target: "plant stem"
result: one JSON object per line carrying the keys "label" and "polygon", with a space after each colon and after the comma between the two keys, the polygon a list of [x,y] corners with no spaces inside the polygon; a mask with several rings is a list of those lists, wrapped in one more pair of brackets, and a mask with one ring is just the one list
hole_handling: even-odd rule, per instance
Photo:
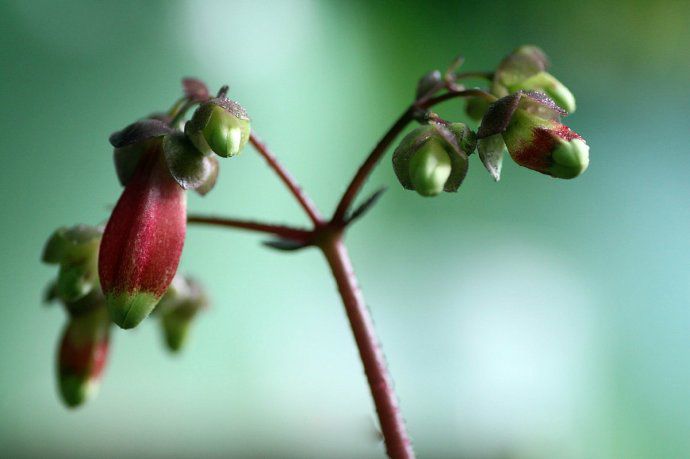
{"label": "plant stem", "polygon": [[437,97],[425,97],[414,102],[396,121],[377,144],[359,168],[342,197],[337,207],[332,219],[334,223],[342,223],[346,213],[369,176],[394,140],[407,126],[410,122],[414,120],[417,113],[444,101],[459,97],[485,97],[494,98],[490,94],[478,89],[451,90]]}
{"label": "plant stem", "polygon": [[290,174],[278,161],[263,142],[255,135],[251,133],[250,140],[251,144],[255,147],[259,154],[265,159],[267,163],[277,174],[307,214],[310,219],[315,226],[322,226],[324,223],[322,216],[316,207]]}
{"label": "plant stem", "polygon": [[409,459],[415,457],[396,398],[391,377],[388,372],[383,352],[376,336],[371,316],[358,285],[348,252],[342,240],[341,234],[338,233],[321,244],[321,248],[331,269],[344,305],[359,352],[377,412],[388,456],[394,459]]}
{"label": "plant stem", "polygon": [[283,238],[305,242],[311,239],[313,233],[309,230],[302,229],[281,225],[269,224],[252,221],[208,216],[189,215],[187,219],[188,223],[196,223],[228,227],[266,233],[272,234]]}

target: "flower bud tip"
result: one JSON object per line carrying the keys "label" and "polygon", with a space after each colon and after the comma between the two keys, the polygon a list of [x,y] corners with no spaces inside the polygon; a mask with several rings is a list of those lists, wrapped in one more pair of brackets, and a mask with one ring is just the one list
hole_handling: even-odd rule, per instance
{"label": "flower bud tip", "polygon": [[141,323],[154,309],[160,298],[150,293],[142,292],[135,292],[131,293],[115,293],[106,295],[106,300],[111,319],[116,324],[123,329],[130,329],[135,327]]}

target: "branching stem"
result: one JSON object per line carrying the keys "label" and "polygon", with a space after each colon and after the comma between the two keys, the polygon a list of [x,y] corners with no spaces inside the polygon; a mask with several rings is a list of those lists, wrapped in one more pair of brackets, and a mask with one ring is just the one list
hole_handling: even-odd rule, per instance
{"label": "branching stem", "polygon": [[[398,404],[391,377],[388,371],[383,352],[375,333],[371,316],[358,285],[343,238],[347,223],[345,218],[352,204],[369,176],[393,142],[412,121],[418,119],[436,104],[458,97],[484,97],[493,101],[493,96],[481,90],[449,86],[442,95],[435,95],[442,87],[435,88],[409,106],[386,132],[360,166],[340,200],[330,221],[325,221],[316,207],[307,195],[261,140],[253,134],[249,137],[251,143],[285,185],[312,222],[314,228],[307,230],[286,226],[217,217],[190,216],[188,222],[193,223],[208,224],[268,233],[286,239],[319,247],[327,260],[341,296],[360,355],[377,413],[388,455],[395,459],[410,459],[415,457]],[[457,74],[455,78],[490,77],[487,72]]]}

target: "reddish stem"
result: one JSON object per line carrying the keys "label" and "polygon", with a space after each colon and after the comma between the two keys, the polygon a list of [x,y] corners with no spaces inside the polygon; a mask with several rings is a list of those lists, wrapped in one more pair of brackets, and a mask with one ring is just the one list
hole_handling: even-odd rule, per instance
{"label": "reddish stem", "polygon": [[350,323],[377,412],[388,455],[392,459],[409,459],[415,457],[397,401],[392,381],[387,368],[384,355],[376,335],[371,316],[358,285],[348,253],[339,233],[335,236],[326,240],[321,247],[335,279]]}
{"label": "reddish stem", "polygon": [[251,144],[255,147],[259,154],[264,157],[269,166],[276,172],[279,177],[287,187],[307,214],[312,222],[317,227],[323,225],[324,221],[317,208],[297,183],[291,175],[278,161],[263,142],[255,135],[251,133],[250,140]]}
{"label": "reddish stem", "polygon": [[369,176],[394,140],[407,126],[410,122],[414,120],[418,113],[426,110],[439,103],[458,97],[493,97],[484,91],[477,89],[467,89],[465,90],[451,90],[437,97],[428,96],[418,100],[409,107],[396,121],[377,144],[359,168],[342,197],[332,218],[333,223],[340,224],[344,221],[344,216]]}
{"label": "reddish stem", "polygon": [[196,223],[220,226],[228,227],[266,233],[272,234],[283,238],[307,242],[312,236],[312,231],[281,225],[268,224],[259,222],[218,217],[190,215],[187,220],[190,223]]}

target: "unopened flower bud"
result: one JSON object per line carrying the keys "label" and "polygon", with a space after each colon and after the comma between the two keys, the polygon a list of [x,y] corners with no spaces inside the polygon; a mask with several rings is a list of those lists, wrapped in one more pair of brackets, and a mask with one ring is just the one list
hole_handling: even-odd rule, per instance
{"label": "unopened flower bud", "polygon": [[55,231],[45,246],[42,258],[46,263],[58,263],[60,267],[57,282],[55,288],[55,295],[65,302],[73,302],[83,297],[93,290],[98,284],[97,265],[98,248],[103,228],[84,225],[78,225],[70,228],[60,228]]}
{"label": "unopened flower bud", "polygon": [[203,153],[207,154],[213,152],[222,157],[229,157],[238,155],[249,139],[250,133],[250,120],[242,106],[224,97],[219,97],[204,103],[196,110],[192,118],[185,126],[185,132],[194,145]]}
{"label": "unopened flower bud", "polygon": [[589,162],[589,148],[583,139],[576,133],[565,126],[553,120],[541,118],[518,108],[514,114],[508,126],[503,135],[507,148],[512,158],[520,165],[557,178],[570,179],[578,176],[587,169]]}
{"label": "unopened flower bud", "polygon": [[535,90],[543,92],[547,95],[559,106],[567,112],[572,113],[575,111],[576,107],[575,97],[568,88],[552,75],[547,72],[540,72],[509,87],[510,92],[515,92],[519,90]]}
{"label": "unopened flower bud", "polygon": [[526,45],[516,49],[503,60],[495,72],[491,90],[494,95],[501,97],[521,90],[530,91],[535,90],[547,94],[559,106],[567,112],[572,113],[576,107],[574,95],[557,79],[547,71],[549,63],[545,54],[539,47]]}
{"label": "unopened flower bud", "polygon": [[77,407],[94,396],[98,390],[107,359],[109,342],[109,328],[110,322],[105,308],[99,308],[72,318],[63,332],[58,355],[58,378],[60,394],[67,407]]}
{"label": "unopened flower bud", "polygon": [[410,161],[409,168],[410,179],[416,190],[421,196],[435,196],[442,192],[445,184],[451,172],[451,162],[448,154],[439,140],[431,138],[421,146],[417,152],[413,155]]}
{"label": "unopened flower bud", "polygon": [[207,298],[200,284],[193,280],[180,276],[176,276],[167,292],[161,300],[157,309],[160,319],[166,345],[171,352],[179,352],[186,342],[191,324],[194,318],[199,311],[206,308],[208,304]]}
{"label": "unopened flower bud", "polygon": [[180,259],[186,230],[186,194],[171,175],[159,143],[158,147],[150,150],[140,160],[135,173],[128,182],[110,217],[101,242],[98,263],[100,281],[113,322],[122,328],[133,328],[148,316],[168,287],[174,276]]}
{"label": "unopened flower bud", "polygon": [[401,142],[393,154],[393,164],[396,175],[401,184],[404,188],[417,191],[421,196],[434,196],[443,191],[450,192],[457,191],[467,172],[468,164],[468,155],[476,148],[476,135],[462,123],[442,124],[435,124],[419,127],[408,134]]}

